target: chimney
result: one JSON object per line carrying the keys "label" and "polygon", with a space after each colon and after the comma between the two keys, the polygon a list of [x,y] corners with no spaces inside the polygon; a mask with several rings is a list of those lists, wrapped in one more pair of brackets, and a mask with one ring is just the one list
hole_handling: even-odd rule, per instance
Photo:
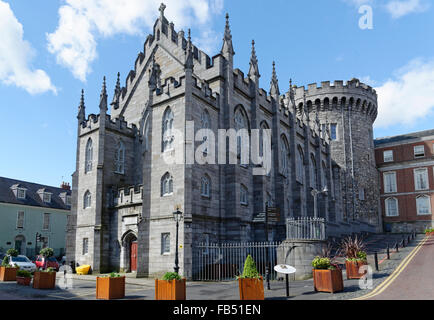
{"label": "chimney", "polygon": [[70,184],[66,182],[62,182],[61,187],[61,189],[70,191],[71,189]]}

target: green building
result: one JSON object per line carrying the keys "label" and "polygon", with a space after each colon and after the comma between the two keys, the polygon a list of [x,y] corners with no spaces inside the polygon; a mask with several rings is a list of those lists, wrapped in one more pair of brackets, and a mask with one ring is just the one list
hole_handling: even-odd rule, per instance
{"label": "green building", "polygon": [[49,247],[54,249],[56,257],[61,257],[65,252],[67,222],[71,208],[71,193],[69,184],[62,184],[61,188],[52,187],[18,180],[0,177],[0,253],[4,253],[10,248],[15,248],[22,254],[30,258],[34,257],[36,252],[45,247]]}

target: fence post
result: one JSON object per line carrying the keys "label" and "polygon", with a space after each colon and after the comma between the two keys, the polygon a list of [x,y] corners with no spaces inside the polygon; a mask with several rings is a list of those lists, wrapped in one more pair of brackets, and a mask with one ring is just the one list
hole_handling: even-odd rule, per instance
{"label": "fence post", "polygon": [[379,271],[378,259],[378,255],[376,251],[374,252],[375,264],[376,271]]}

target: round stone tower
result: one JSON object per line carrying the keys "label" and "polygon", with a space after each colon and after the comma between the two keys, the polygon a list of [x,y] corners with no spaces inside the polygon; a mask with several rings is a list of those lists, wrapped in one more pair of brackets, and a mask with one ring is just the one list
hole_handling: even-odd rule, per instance
{"label": "round stone tower", "polygon": [[328,82],[322,82],[319,88],[316,83],[308,85],[307,91],[304,87],[295,88],[295,103],[298,111],[304,109],[308,114],[310,119],[319,120],[322,131],[329,130],[331,153],[332,158],[340,168],[340,179],[341,189],[334,192],[340,192],[342,196],[342,219],[347,221],[360,220],[374,224],[379,224],[379,184],[374,152],[373,131],[373,124],[377,116],[377,95],[374,89],[362,83],[357,79],[352,79],[344,85],[343,81],[335,81],[333,85]]}

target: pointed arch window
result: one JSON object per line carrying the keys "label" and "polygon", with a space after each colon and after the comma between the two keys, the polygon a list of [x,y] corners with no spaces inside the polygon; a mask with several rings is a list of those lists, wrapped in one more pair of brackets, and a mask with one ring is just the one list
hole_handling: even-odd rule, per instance
{"label": "pointed arch window", "polygon": [[150,149],[150,122],[149,117],[148,117],[145,122],[144,133],[143,132],[144,140],[144,147],[145,151],[149,151]]}
{"label": "pointed arch window", "polygon": [[296,162],[296,179],[299,183],[304,184],[304,164],[303,149],[301,148],[299,148],[297,153]]}
{"label": "pointed arch window", "polygon": [[169,174],[171,173],[167,173],[162,177],[161,184],[161,195],[164,196],[168,196],[173,194],[173,177]]}
{"label": "pointed arch window", "polygon": [[91,193],[88,191],[87,190],[84,196],[83,203],[83,208],[86,209],[91,207]]}
{"label": "pointed arch window", "polygon": [[281,169],[281,173],[286,176],[288,175],[289,169],[289,147],[286,139],[285,136],[282,136],[281,139],[280,165]]}
{"label": "pointed arch window", "polygon": [[[248,129],[248,123],[246,118],[242,112],[240,108],[238,108],[235,113],[234,120],[234,129],[238,132],[243,129]],[[241,157],[242,143],[242,135],[238,133],[237,138],[237,153],[238,157]]]}
{"label": "pointed arch window", "polygon": [[175,140],[173,127],[174,125],[174,115],[172,109],[169,107],[165,112],[163,116],[162,140],[162,151],[164,152],[168,151],[173,150],[174,146],[174,138]]}
{"label": "pointed arch window", "polygon": [[327,167],[324,161],[322,162],[321,171],[321,184],[323,190],[327,185]]}
{"label": "pointed arch window", "polygon": [[311,155],[310,160],[310,184],[312,188],[317,189],[317,168],[315,159],[313,155]]}
{"label": "pointed arch window", "polygon": [[205,197],[210,197],[210,180],[208,176],[204,176],[206,177],[202,177],[201,182],[201,195]]}
{"label": "pointed arch window", "polygon": [[115,172],[119,174],[124,174],[125,172],[125,147],[122,141],[119,141],[116,151],[115,158]]}
{"label": "pointed arch window", "polygon": [[86,143],[85,160],[85,173],[91,172],[92,171],[93,155],[93,143],[91,138],[89,138],[87,144]]}

